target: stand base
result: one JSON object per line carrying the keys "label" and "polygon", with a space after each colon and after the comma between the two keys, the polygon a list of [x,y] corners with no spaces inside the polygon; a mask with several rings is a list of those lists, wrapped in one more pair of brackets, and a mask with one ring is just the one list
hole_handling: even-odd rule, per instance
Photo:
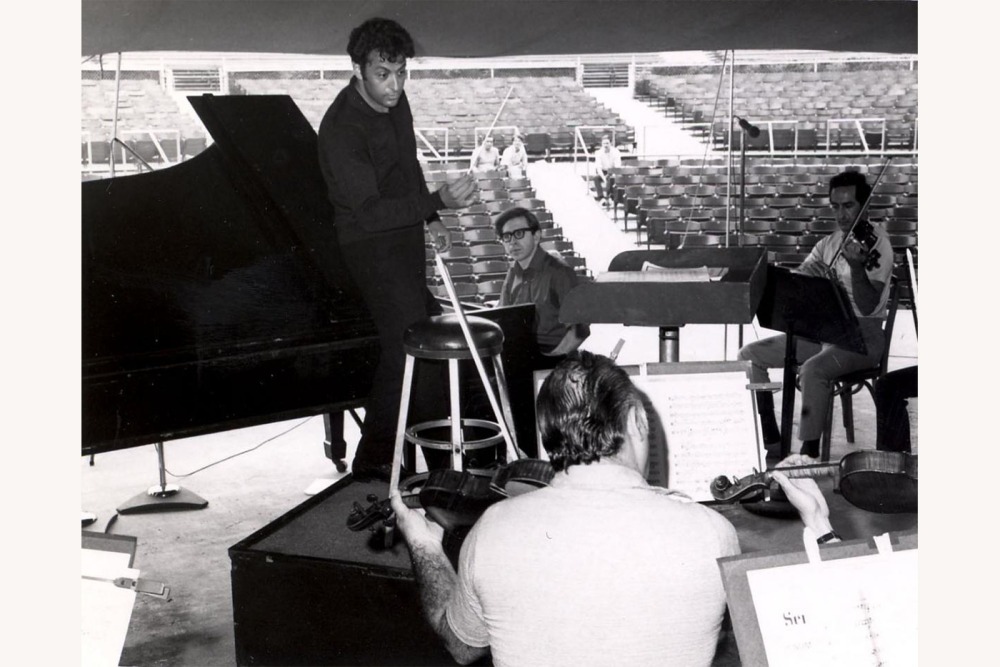
{"label": "stand base", "polygon": [[175,485],[168,485],[164,486],[156,485],[130,499],[116,510],[120,514],[131,514],[203,509],[208,506],[208,501],[194,493]]}

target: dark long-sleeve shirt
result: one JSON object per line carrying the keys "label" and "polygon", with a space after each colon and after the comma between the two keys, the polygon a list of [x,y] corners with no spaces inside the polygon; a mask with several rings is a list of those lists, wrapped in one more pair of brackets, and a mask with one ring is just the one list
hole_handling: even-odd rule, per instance
{"label": "dark long-sleeve shirt", "polygon": [[397,105],[384,114],[370,107],[356,90],[356,79],[352,78],[328,109],[320,125],[318,140],[320,165],[334,209],[338,236],[342,245],[384,234],[413,234],[414,230],[422,232],[425,221],[438,218],[436,212],[445,207],[439,195],[428,191],[417,157],[412,114],[404,91]]}

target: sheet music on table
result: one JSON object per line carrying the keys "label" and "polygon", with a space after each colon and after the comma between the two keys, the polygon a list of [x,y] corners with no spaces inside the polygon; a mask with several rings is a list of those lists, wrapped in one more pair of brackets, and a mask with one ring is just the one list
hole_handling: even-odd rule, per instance
{"label": "sheet music on table", "polygon": [[645,261],[640,271],[612,271],[601,273],[595,278],[596,282],[608,283],[613,282],[664,282],[668,283],[685,282],[710,282],[720,280],[728,271],[728,267],[663,267]]}
{"label": "sheet music on table", "polygon": [[[758,447],[751,395],[746,388],[747,378],[745,372],[712,372],[706,373],[638,375],[632,378],[638,388],[646,394],[655,413],[650,416],[650,483],[683,492],[698,501],[711,501],[710,484],[718,475],[744,476],[762,468],[765,454]],[[666,451],[666,464],[664,472],[663,447]]]}

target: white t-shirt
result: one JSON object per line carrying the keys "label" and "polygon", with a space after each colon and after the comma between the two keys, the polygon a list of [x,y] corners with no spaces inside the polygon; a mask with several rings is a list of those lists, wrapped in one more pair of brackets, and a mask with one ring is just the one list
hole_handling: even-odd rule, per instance
{"label": "white t-shirt", "polygon": [[463,545],[459,567],[459,585],[446,611],[451,629],[469,646],[490,646],[495,666],[590,665],[709,665],[713,658],[726,604],[717,558],[740,553],[735,528],[717,512],[647,484],[640,474],[623,466],[604,462],[571,468],[569,473],[557,473],[551,486],[496,503],[480,518]]}

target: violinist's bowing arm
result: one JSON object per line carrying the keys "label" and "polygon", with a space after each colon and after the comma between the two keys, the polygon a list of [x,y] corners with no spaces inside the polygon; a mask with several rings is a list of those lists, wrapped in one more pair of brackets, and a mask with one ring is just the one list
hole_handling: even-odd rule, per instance
{"label": "violinist's bowing arm", "polygon": [[456,661],[462,664],[469,664],[486,654],[489,648],[472,646],[465,643],[455,634],[448,622],[445,613],[449,601],[458,588],[458,577],[442,547],[443,529],[427,518],[423,510],[412,509],[406,506],[398,490],[390,492],[390,504],[396,516],[397,525],[409,548],[413,568],[420,592],[422,609],[427,620],[444,642],[446,647]]}

